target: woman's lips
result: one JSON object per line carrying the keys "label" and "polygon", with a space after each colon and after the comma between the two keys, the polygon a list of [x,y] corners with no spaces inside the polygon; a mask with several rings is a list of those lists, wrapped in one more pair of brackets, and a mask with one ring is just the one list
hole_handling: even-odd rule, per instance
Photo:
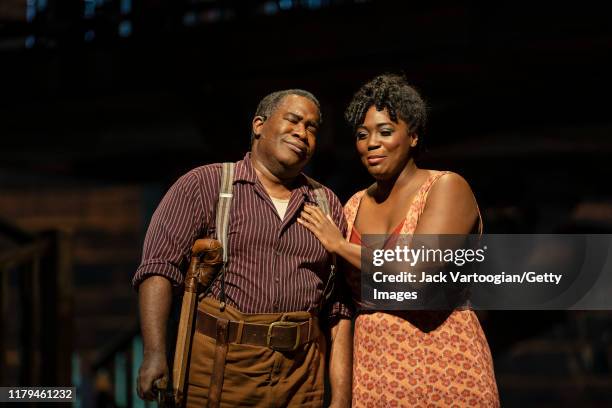
{"label": "woman's lips", "polygon": [[375,165],[380,163],[386,158],[385,156],[373,155],[374,156],[369,156],[367,157],[367,161],[369,165]]}

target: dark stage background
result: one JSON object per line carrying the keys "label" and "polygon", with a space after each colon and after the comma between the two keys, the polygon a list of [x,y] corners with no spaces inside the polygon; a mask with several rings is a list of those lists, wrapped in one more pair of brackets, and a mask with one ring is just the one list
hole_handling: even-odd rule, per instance
{"label": "dark stage background", "polygon": [[[421,92],[430,106],[430,123],[424,139],[429,150],[420,161],[422,167],[454,170],[471,183],[485,219],[485,233],[581,232],[612,233],[611,152],[612,120],[610,116],[612,29],[608,14],[583,1],[566,6],[557,3],[460,1],[425,2],[322,0],[241,1],[171,0],[1,0],[0,7],[0,251],[1,292],[0,385],[77,384],[81,406],[142,406],[134,397],[132,383],[142,346],[137,335],[137,298],[128,282],[139,261],[143,236],[152,213],[164,192],[179,175],[200,164],[241,158],[249,147],[250,121],[259,99],[275,89],[300,87],[312,91],[321,100],[324,119],[317,152],[307,172],[332,188],[343,201],[371,182],[355,156],[352,136],[342,121],[343,109],[360,85],[381,72],[403,72]],[[502,407],[612,406],[612,315],[608,312],[507,312],[480,313],[493,352]]]}

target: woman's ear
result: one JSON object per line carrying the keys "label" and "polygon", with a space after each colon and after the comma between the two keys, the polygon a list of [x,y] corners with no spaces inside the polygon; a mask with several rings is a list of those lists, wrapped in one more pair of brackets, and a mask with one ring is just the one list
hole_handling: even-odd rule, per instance
{"label": "woman's ear", "polygon": [[266,116],[262,115],[258,115],[253,118],[252,123],[252,132],[255,138],[259,137],[261,133],[261,129],[265,122],[266,118]]}
{"label": "woman's ear", "polygon": [[413,133],[409,136],[411,137],[411,142],[410,144],[413,148],[417,146],[419,138],[418,135],[419,134]]}

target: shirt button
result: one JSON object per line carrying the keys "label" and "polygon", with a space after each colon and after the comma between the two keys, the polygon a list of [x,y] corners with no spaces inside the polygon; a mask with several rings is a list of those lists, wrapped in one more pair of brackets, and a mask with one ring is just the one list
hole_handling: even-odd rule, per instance
{"label": "shirt button", "polygon": [[277,283],[281,282],[280,281],[280,280],[277,276],[275,279],[276,284]]}
{"label": "shirt button", "polygon": [[279,250],[275,250],[275,254],[278,256],[282,255],[281,254],[281,251]]}

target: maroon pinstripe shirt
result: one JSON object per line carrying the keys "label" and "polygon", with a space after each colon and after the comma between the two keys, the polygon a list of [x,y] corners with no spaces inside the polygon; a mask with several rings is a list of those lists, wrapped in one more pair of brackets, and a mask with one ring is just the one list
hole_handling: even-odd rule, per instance
{"label": "maroon pinstripe shirt", "polygon": [[[297,311],[317,311],[321,305],[323,288],[328,279],[330,256],[314,235],[296,221],[302,207],[307,202],[316,204],[315,195],[303,175],[298,176],[298,186],[293,190],[284,219],[280,219],[271,200],[257,177],[248,152],[244,159],[236,163],[233,186],[233,195],[228,232],[229,260],[226,271],[226,302],[244,313],[267,313]],[[154,213],[145,238],[142,260],[131,282],[135,288],[150,275],[161,275],[168,278],[176,288],[183,283],[183,271],[189,262],[190,248],[195,240],[208,234],[214,237],[216,205],[218,198],[221,163],[197,167],[184,175],[170,188]],[[334,300],[327,311],[330,317],[351,317],[347,292],[341,283],[334,292]],[[347,226],[339,200],[329,189],[325,188],[333,219],[344,234]],[[218,298],[220,289],[217,283],[212,292]]]}

